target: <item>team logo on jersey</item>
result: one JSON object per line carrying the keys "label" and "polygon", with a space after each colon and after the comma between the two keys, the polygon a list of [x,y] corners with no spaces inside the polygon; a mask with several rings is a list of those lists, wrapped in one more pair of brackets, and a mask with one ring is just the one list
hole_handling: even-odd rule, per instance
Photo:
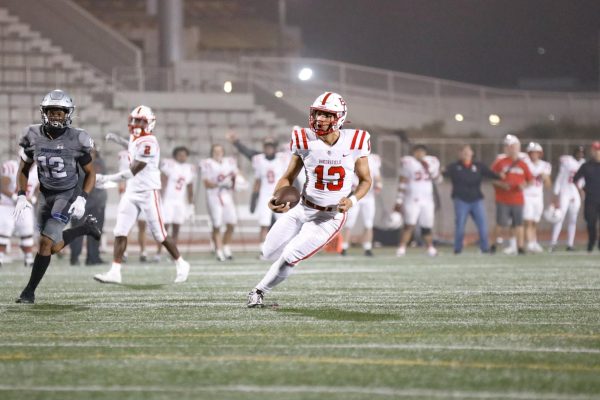
{"label": "team logo on jersey", "polygon": [[60,144],[58,145],[57,145],[56,149],[60,150],[64,149],[64,145]]}

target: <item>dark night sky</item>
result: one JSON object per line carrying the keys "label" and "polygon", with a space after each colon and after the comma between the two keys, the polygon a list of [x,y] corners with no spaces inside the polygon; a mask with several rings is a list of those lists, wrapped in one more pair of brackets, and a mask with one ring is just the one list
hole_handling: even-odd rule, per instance
{"label": "dark night sky", "polygon": [[[305,48],[302,56],[324,58],[474,83],[508,87],[516,86],[519,78],[576,78],[585,89],[597,89],[600,22],[600,0],[288,0],[288,23],[301,27]],[[545,48],[545,55],[538,54],[538,47]]]}

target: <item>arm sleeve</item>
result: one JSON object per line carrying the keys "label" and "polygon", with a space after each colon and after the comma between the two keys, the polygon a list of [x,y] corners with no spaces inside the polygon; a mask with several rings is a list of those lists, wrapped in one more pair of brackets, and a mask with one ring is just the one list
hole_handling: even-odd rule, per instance
{"label": "arm sleeve", "polygon": [[90,137],[88,133],[82,130],[79,134],[78,138],[80,146],[80,150],[82,154],[78,157],[77,161],[80,166],[84,166],[92,162],[91,152],[94,146],[94,140]]}
{"label": "arm sleeve", "polygon": [[587,162],[581,165],[581,166],[575,174],[573,178],[573,182],[578,182],[581,178],[585,178],[585,171]]}
{"label": "arm sleeve", "polygon": [[236,149],[247,158],[250,160],[256,155],[261,153],[261,152],[250,148],[241,143],[238,139],[233,144]]}
{"label": "arm sleeve", "polygon": [[19,145],[21,149],[20,152],[20,157],[23,161],[27,163],[31,163],[34,161],[33,156],[34,158],[34,153],[32,144],[30,138],[28,134],[30,128],[26,128],[23,132],[19,140]]}

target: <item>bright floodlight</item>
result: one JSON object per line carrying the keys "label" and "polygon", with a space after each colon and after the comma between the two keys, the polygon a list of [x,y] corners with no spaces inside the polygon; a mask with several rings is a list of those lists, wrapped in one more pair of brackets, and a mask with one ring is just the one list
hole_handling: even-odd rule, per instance
{"label": "bright floodlight", "polygon": [[225,83],[224,81],[223,89],[225,93],[231,93],[232,91],[232,82],[230,81],[226,81]]}
{"label": "bright floodlight", "polygon": [[307,81],[311,79],[313,74],[313,70],[311,68],[305,67],[299,71],[298,78],[302,81]]}
{"label": "bright floodlight", "polygon": [[501,120],[499,115],[495,114],[490,114],[488,120],[489,118],[489,121],[490,125],[495,126],[499,124]]}
{"label": "bright floodlight", "polygon": [[274,92],[274,96],[278,98],[282,98],[283,96],[283,92],[280,90],[278,90]]}
{"label": "bright floodlight", "polygon": [[456,114],[455,114],[454,118],[457,122],[461,122],[464,121],[464,116],[462,114],[458,113]]}

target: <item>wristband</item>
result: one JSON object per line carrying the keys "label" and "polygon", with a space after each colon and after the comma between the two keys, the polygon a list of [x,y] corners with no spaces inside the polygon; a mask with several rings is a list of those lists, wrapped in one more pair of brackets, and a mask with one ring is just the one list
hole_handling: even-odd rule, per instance
{"label": "wristband", "polygon": [[18,196],[26,196],[26,191],[22,190],[19,190],[17,193]]}
{"label": "wristband", "polygon": [[78,195],[80,196],[87,200],[89,194],[87,192],[83,191]]}
{"label": "wristband", "polygon": [[352,206],[355,206],[358,201],[357,197],[354,195],[353,195],[349,197],[349,200],[352,202]]}

